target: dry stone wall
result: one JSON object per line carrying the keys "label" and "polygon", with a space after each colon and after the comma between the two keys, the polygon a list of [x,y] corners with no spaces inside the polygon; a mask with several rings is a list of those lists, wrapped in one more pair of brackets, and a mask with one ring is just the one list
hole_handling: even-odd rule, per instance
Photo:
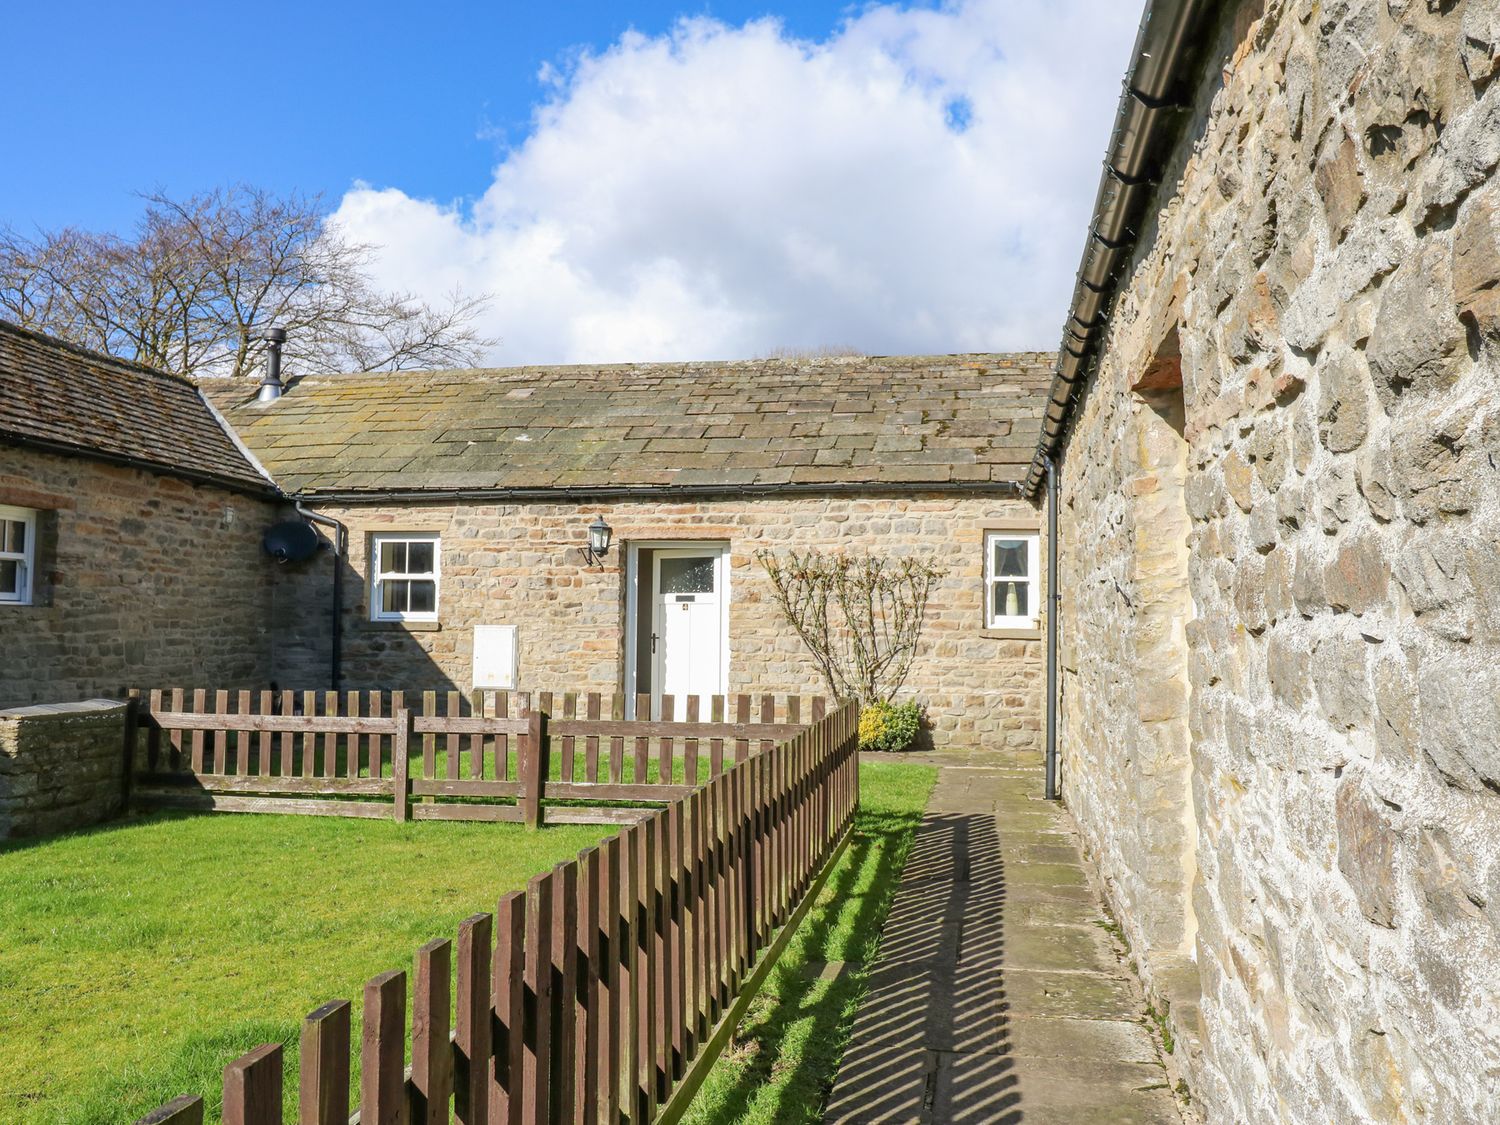
{"label": "dry stone wall", "polygon": [[[1106,352],[1076,422],[1063,467],[1064,794],[1080,823],[1153,990],[1182,999],[1175,1016],[1195,1096],[1213,1122],[1494,1121],[1500,1101],[1500,179],[1500,5],[1493,0],[1271,0],[1228,12],[1197,112],[1112,320]],[[1136,382],[1179,348],[1185,416],[1186,690],[1147,697],[1157,677],[1142,654],[1157,651],[1141,559],[1154,551],[1158,481],[1142,467],[1151,406]],[[1148,726],[1176,714],[1189,738],[1163,761]],[[1182,925],[1153,915],[1167,896]]]}
{"label": "dry stone wall", "polygon": [[[633,503],[583,507],[552,504],[318,507],[348,525],[350,544],[343,610],[343,675],[349,688],[468,689],[472,682],[472,637],[475,624],[515,624],[519,631],[519,688],[537,691],[623,692],[626,595],[621,543],[667,540],[714,540],[730,545],[729,686],[730,693],[821,693],[817,669],[773,602],[755,551],[817,548],[918,555],[935,561],[949,571],[933,594],[920,652],[901,695],[928,703],[937,744],[1039,749],[1041,723],[1042,649],[1039,634],[1009,635],[987,632],[982,619],[983,532],[988,527],[1040,524],[1036,508],[1018,499],[919,497],[905,498],[779,498],[662,504]],[[382,531],[427,531],[441,533],[440,621],[436,628],[368,620],[368,553],[372,534]],[[328,626],[325,607],[332,576],[322,556],[294,571],[296,581],[278,589],[278,677],[283,684],[321,686],[326,680]],[[600,513],[612,527],[616,543],[600,567],[586,567],[579,555],[588,524]]]}
{"label": "dry stone wall", "polygon": [[126,687],[156,684],[254,686],[268,679],[269,627],[274,566],[260,549],[261,533],[277,517],[275,504],[141,470],[14,447],[0,447],[0,503],[40,511],[34,605],[0,605],[0,707],[116,696]]}
{"label": "dry stone wall", "polygon": [[125,704],[108,700],[91,701],[0,710],[0,839],[42,836],[84,827],[114,816],[121,810],[124,760]]}

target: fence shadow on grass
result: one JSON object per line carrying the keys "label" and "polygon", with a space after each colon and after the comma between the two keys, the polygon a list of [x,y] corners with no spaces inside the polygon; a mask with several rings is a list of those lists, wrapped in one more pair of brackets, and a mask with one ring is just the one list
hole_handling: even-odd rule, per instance
{"label": "fence shadow on grass", "polygon": [[712,1081],[688,1118],[693,1121],[815,1121],[832,1085],[857,1002],[863,992],[911,845],[922,819],[921,813],[860,808],[848,850],[793,944],[741,1028],[735,1055],[753,1052],[731,1084],[716,1089]]}

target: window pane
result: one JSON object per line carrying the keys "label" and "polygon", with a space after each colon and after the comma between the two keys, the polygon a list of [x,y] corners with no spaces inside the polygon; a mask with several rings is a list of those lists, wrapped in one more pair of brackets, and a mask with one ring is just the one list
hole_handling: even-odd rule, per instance
{"label": "window pane", "polygon": [[20,564],[13,560],[0,560],[0,598],[17,599],[20,592]]}
{"label": "window pane", "polygon": [[998,539],[994,540],[994,555],[993,574],[997,577],[1025,577],[1027,573],[1027,544],[1025,540]]}
{"label": "window pane", "polygon": [[432,573],[434,569],[434,544],[429,541],[412,541],[407,546],[407,573],[418,574],[425,574]]}
{"label": "window pane", "polygon": [[661,594],[677,594],[710,593],[714,591],[715,558],[710,556],[698,558],[663,558],[660,562]]}
{"label": "window pane", "polygon": [[413,613],[432,613],[435,609],[436,583],[430,580],[414,580],[407,583],[409,591],[409,611]]}
{"label": "window pane", "polygon": [[389,580],[381,583],[382,597],[382,613],[402,613],[406,611],[408,599],[408,583],[400,580]]}
{"label": "window pane", "polygon": [[0,550],[20,554],[26,550],[26,534],[27,526],[24,522],[11,520],[0,521]]}
{"label": "window pane", "polygon": [[1003,581],[994,583],[992,617],[1030,617],[1029,598],[1029,583]]}
{"label": "window pane", "polygon": [[403,541],[387,541],[381,544],[381,558],[380,573],[395,574],[405,573],[407,569],[407,544]]}

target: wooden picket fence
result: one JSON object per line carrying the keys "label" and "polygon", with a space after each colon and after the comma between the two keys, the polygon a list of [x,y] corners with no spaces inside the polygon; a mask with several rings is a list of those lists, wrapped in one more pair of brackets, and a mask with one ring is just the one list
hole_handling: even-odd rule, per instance
{"label": "wooden picket fence", "polygon": [[362,817],[567,823],[632,822],[647,814],[639,805],[659,804],[685,795],[755,749],[769,749],[825,715],[822,698],[759,696],[662,698],[653,718],[650,697],[638,698],[635,719],[627,719],[623,696],[606,699],[597,693],[452,693],[354,692],[345,693],[158,689],[136,693],[126,735],[133,776],[133,806]]}
{"label": "wooden picket fence", "polygon": [[[441,938],[416,952],[407,1025],[408,979],[402,970],[377,975],[363,988],[357,1113],[351,1118],[351,1002],[337,999],[306,1016],[299,1043],[298,1102],[301,1125],[583,1122],[589,1125],[678,1121],[845,846],[858,799],[858,705],[847,705],[770,750],[754,752],[643,820],[500,899],[497,910],[465,919],[454,942]],[[269,1043],[236,1059],[223,1072],[223,1119],[226,1125],[282,1125],[283,1046]],[[202,1099],[184,1096],[137,1123],[195,1125],[203,1120]]]}

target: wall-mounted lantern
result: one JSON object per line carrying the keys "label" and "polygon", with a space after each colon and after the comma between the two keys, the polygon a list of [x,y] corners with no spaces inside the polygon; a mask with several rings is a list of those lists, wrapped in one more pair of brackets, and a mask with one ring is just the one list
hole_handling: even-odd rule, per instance
{"label": "wall-mounted lantern", "polygon": [[588,565],[600,565],[611,545],[612,529],[600,514],[588,529],[588,546],[579,548]]}

